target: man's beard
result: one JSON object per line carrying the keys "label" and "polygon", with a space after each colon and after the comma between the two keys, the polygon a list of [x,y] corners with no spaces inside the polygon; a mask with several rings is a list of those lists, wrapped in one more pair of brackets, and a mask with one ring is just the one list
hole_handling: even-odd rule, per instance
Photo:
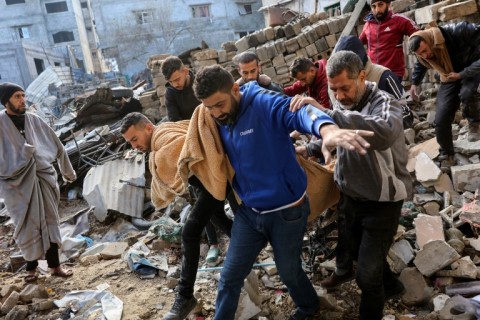
{"label": "man's beard", "polygon": [[10,110],[11,111],[17,115],[21,115],[25,114],[26,110],[26,106],[24,105],[22,106],[24,106],[23,110],[15,107],[13,104],[9,103],[8,102],[8,107]]}
{"label": "man's beard", "polygon": [[379,21],[384,21],[386,18],[388,14],[388,8],[384,11],[386,12],[381,13],[377,13],[375,16],[375,18]]}
{"label": "man's beard", "polygon": [[230,125],[234,123],[237,119],[239,112],[239,103],[235,100],[233,96],[231,94],[231,111],[228,113],[224,113],[220,116],[221,118],[222,119],[214,117],[214,121],[219,125]]}
{"label": "man's beard", "polygon": [[[360,87],[357,82],[356,87],[355,96],[353,100],[347,101],[344,100],[339,102],[342,108],[346,110],[350,110],[354,109],[357,104],[361,99],[363,95],[364,92],[360,92]],[[344,103],[348,103],[349,104],[344,104]]]}

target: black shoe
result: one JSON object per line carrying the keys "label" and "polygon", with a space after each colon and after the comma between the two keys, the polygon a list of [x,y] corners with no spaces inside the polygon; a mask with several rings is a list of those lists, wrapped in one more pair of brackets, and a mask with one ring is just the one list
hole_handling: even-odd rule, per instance
{"label": "black shoe", "polygon": [[355,271],[352,267],[348,272],[343,275],[338,275],[334,272],[327,278],[320,282],[321,286],[326,289],[333,289],[346,282],[353,280],[355,276]]}
{"label": "black shoe", "polygon": [[178,294],[173,305],[171,309],[163,318],[163,320],[184,320],[195,307],[197,303],[196,297],[187,298],[182,296],[183,295]]}
{"label": "black shoe", "polygon": [[400,298],[405,292],[406,291],[404,286],[402,282],[398,280],[397,280],[395,284],[393,286],[386,288],[388,287],[384,287],[385,301],[388,300],[398,298]]}

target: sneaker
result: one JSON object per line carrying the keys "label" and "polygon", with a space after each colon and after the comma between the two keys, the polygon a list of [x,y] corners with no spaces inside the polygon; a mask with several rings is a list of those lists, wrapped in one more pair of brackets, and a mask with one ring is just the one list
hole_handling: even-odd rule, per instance
{"label": "sneaker", "polygon": [[206,259],[207,263],[214,263],[218,260],[220,252],[219,248],[216,246],[210,246],[210,248],[207,254]]}
{"label": "sneaker", "polygon": [[469,126],[468,131],[467,138],[469,142],[474,142],[480,140],[480,122],[469,122]]}
{"label": "sneaker", "polygon": [[395,284],[389,288],[385,287],[384,286],[385,301],[388,300],[398,298],[400,298],[405,292],[406,291],[404,286],[402,282],[398,280],[397,280]]}
{"label": "sneaker", "polygon": [[179,294],[178,294],[173,305],[171,309],[163,318],[163,320],[184,320],[190,313],[195,307],[197,303],[196,297],[187,298]]}
{"label": "sneaker", "polygon": [[340,284],[353,280],[355,276],[355,272],[353,268],[351,268],[348,272],[343,275],[338,275],[334,272],[327,278],[320,282],[321,286],[326,289],[332,289],[338,287]]}

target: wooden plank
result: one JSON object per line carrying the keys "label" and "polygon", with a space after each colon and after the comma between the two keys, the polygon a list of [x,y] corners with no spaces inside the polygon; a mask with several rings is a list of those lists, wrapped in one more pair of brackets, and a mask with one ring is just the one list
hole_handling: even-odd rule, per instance
{"label": "wooden plank", "polygon": [[351,35],[354,28],[361,14],[366,3],[366,0],[358,0],[358,1],[352,14],[350,17],[348,22],[346,26],[342,32],[341,36]]}

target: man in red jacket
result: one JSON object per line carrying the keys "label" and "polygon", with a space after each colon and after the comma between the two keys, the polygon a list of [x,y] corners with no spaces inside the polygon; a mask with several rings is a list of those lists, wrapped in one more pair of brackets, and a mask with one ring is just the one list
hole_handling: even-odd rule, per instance
{"label": "man in red jacket", "polygon": [[403,49],[403,45],[404,37],[411,35],[418,30],[416,23],[403,15],[395,14],[389,10],[391,0],[368,0],[371,7],[371,12],[365,18],[365,24],[359,39],[368,46],[368,55],[373,63],[381,65],[388,68],[402,80],[405,72],[405,61]]}
{"label": "man in red jacket", "polygon": [[309,96],[313,98],[325,108],[330,109],[331,106],[328,94],[328,86],[325,68],[327,60],[323,59],[314,63],[308,58],[301,57],[296,59],[295,59],[291,67],[291,77],[298,79],[292,85],[284,88],[284,93],[289,96],[293,96],[307,92]]}

